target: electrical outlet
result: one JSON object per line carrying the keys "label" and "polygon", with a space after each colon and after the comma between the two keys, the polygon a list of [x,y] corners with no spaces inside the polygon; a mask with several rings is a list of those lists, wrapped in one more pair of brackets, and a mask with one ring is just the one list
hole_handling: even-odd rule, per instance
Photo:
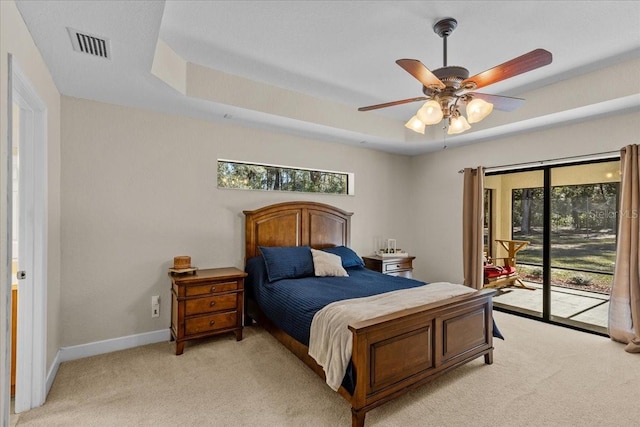
{"label": "electrical outlet", "polygon": [[152,296],[152,313],[151,317],[154,318],[160,317],[159,316],[160,307],[159,300],[159,296],[155,295],[157,296]]}

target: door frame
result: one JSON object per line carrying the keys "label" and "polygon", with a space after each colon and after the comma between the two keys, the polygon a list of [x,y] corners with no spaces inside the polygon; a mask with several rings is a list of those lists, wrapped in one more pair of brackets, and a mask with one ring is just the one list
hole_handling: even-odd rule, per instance
{"label": "door frame", "polygon": [[[25,260],[20,260],[20,270],[26,270],[29,282],[19,281],[18,292],[16,388],[14,407],[16,414],[44,404],[46,396],[47,278],[47,142],[47,107],[25,74],[12,56],[9,57],[10,90],[9,123],[12,123],[13,103],[17,103],[20,109],[21,120],[20,171],[21,198],[27,203],[20,203],[26,210],[20,212],[21,222],[21,234],[25,235],[25,241],[20,240],[20,247],[25,247],[27,255]],[[7,230],[10,246],[12,243],[11,214],[9,213]],[[9,155],[13,146],[12,135],[9,134]],[[25,252],[20,248],[20,257]]]}
{"label": "door frame", "polygon": [[505,175],[526,172],[538,172],[542,173],[543,189],[543,220],[544,226],[543,233],[542,268],[543,272],[542,279],[542,312],[533,314],[533,310],[528,310],[517,307],[512,308],[500,305],[499,301],[494,301],[494,309],[551,324],[607,337],[608,333],[599,326],[573,320],[552,315],[551,310],[552,297],[551,288],[551,281],[552,277],[551,268],[552,261],[551,256],[551,205],[552,171],[559,168],[619,161],[620,157],[619,152],[613,152],[606,155],[591,159],[559,161],[548,164],[501,170],[495,172],[489,171],[484,175]]}

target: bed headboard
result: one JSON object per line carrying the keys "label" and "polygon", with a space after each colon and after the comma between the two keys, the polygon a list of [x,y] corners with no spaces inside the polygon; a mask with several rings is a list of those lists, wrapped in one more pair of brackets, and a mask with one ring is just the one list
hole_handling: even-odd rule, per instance
{"label": "bed headboard", "polygon": [[350,244],[350,218],[354,214],[329,205],[313,202],[285,202],[264,207],[251,211],[243,211],[246,217],[245,226],[245,261],[250,258],[259,255],[259,246],[302,246],[307,245],[313,248],[323,248]]}

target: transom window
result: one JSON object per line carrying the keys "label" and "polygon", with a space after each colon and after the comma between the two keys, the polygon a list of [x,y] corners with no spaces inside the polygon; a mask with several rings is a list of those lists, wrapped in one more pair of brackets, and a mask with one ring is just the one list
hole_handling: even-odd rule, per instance
{"label": "transom window", "polygon": [[339,194],[353,194],[353,173],[309,169],[225,160],[218,160],[217,168],[218,172],[217,183],[219,188],[276,191],[288,191],[314,193]]}

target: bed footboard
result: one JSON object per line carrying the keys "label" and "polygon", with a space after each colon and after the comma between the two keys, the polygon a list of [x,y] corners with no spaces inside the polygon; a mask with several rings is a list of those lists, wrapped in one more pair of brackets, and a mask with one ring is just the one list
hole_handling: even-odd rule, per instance
{"label": "bed footboard", "polygon": [[355,323],[349,326],[353,336],[353,351],[352,358],[356,371],[356,388],[350,400],[352,407],[352,427],[363,427],[366,412],[465,363],[483,355],[487,364],[493,363],[492,324],[492,300],[495,290],[482,290],[472,296],[462,296],[431,304],[401,311],[369,320]]}

